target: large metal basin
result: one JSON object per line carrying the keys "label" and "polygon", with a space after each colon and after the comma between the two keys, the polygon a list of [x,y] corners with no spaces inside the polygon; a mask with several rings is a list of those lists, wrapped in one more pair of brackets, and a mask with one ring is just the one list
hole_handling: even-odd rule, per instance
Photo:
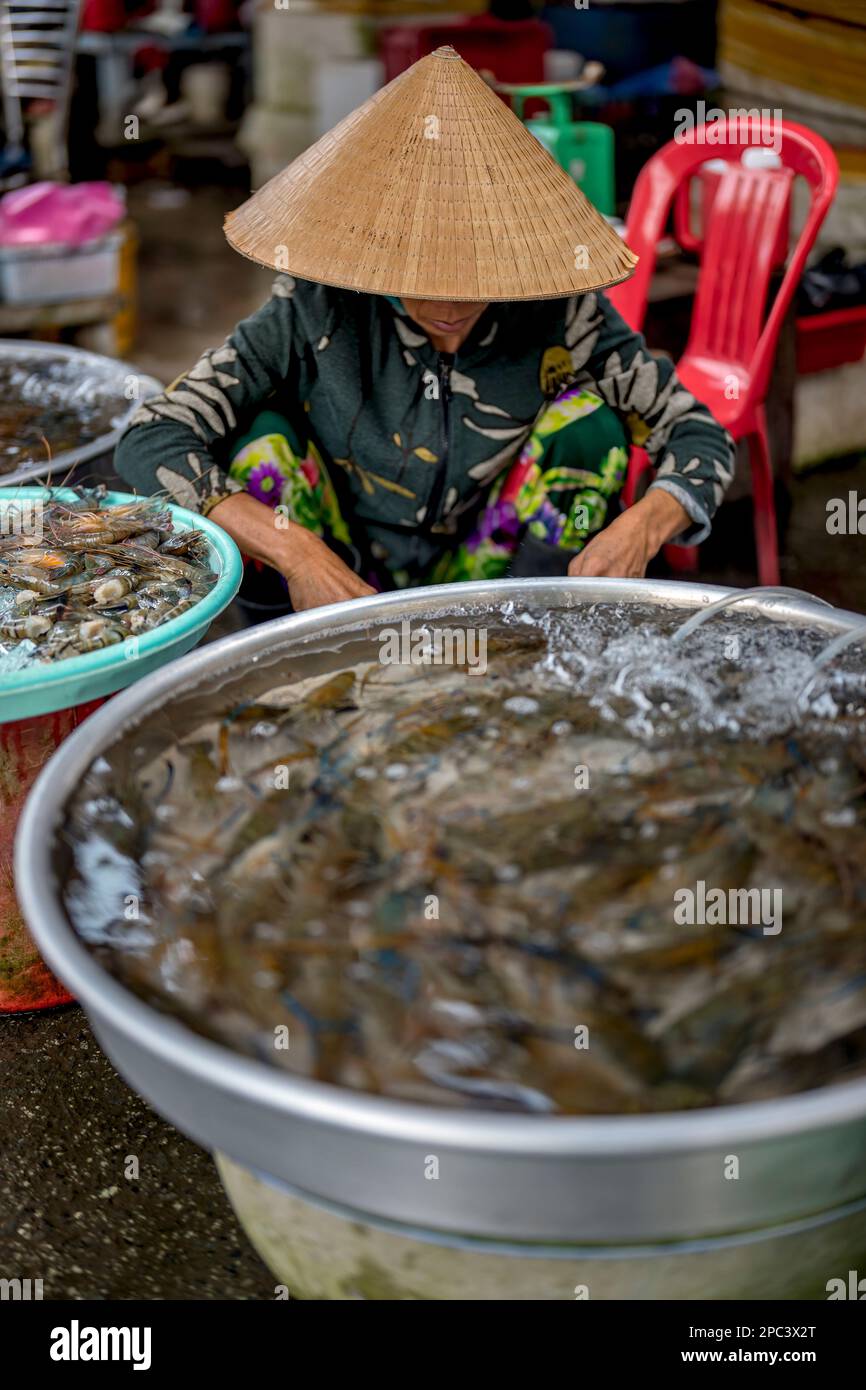
{"label": "large metal basin", "polygon": [[114,449],[128,421],[141,402],[162,391],[162,385],[154,378],[140,372],[128,363],[74,347],[28,340],[0,340],[0,365],[30,361],[59,362],[65,383],[68,379],[69,391],[65,404],[74,409],[77,402],[85,404],[96,398],[103,398],[111,408],[109,426],[97,437],[86,443],[58,452],[51,458],[29,459],[10,472],[0,473],[0,487],[15,486],[52,478],[58,482],[119,484],[113,469]]}
{"label": "large metal basin", "polygon": [[[855,1082],[772,1102],[700,1111],[621,1118],[546,1117],[453,1111],[364,1095],[287,1075],[202,1038],[136,998],[97,964],[75,935],[59,899],[57,827],[66,801],[92,760],[136,724],[140,717],[211,678],[257,667],[359,624],[371,628],[478,605],[478,611],[516,597],[553,608],[638,600],[693,611],[730,591],[698,584],[563,579],[468,584],[373,597],[279,620],[197,651],[118,696],[65,742],[38,780],[22,819],[15,856],[18,890],[24,913],[45,958],[87,1009],[99,1040],[128,1081],[184,1132],[226,1157],[234,1196],[244,1189],[235,1166],[266,1176],[286,1190],[273,1199],[286,1215],[295,1197],[381,1229],[425,1231],[425,1242],[462,1238],[505,1243],[530,1242],[535,1252],[556,1244],[560,1256],[594,1247],[625,1258],[677,1253],[667,1242],[702,1242],[704,1250],[778,1238],[804,1230],[843,1229],[831,1243],[835,1260],[855,1257],[843,1234],[866,1246],[866,1082]],[[805,599],[747,599],[751,611],[818,629],[829,639],[863,623],[863,618]],[[439,1159],[439,1181],[427,1181],[424,1168],[432,1154]],[[739,1157],[739,1180],[724,1179],[729,1155]],[[266,1222],[258,1224],[259,1247],[267,1246]]]}

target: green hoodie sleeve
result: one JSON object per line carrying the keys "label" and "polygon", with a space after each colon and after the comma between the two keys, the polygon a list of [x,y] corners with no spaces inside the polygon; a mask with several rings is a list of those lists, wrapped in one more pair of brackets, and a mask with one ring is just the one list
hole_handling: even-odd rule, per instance
{"label": "green hoodie sleeve", "polygon": [[182,506],[205,513],[226,496],[243,488],[226,474],[236,442],[248,422],[278,387],[284,393],[287,385],[298,401],[303,400],[307,388],[304,346],[309,339],[311,308],[296,300],[296,284],[290,277],[280,277],[274,284],[270,299],[254,314],[241,322],[221,346],[205,352],[193,368],[160,395],[148,400],[136,411],[117,447],[114,463],[119,474],[140,494],[163,492]]}

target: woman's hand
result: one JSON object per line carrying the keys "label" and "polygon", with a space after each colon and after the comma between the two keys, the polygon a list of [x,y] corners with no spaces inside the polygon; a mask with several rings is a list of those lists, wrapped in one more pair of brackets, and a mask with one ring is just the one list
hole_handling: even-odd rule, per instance
{"label": "woman's hand", "polygon": [[640,578],[644,576],[649,562],[666,542],[683,532],[692,522],[682,505],[669,493],[662,489],[655,489],[618,516],[612,523],[597,534],[569,564],[568,573],[570,577],[603,577]]}
{"label": "woman's hand", "polygon": [[376,592],[343,563],[321,539],[300,525],[281,516],[268,506],[247,494],[239,492],[228,497],[214,507],[210,514],[232,537],[244,553],[273,567],[287,578],[293,609],[300,611],[348,599],[368,596]]}
{"label": "woman's hand", "polygon": [[350,599],[360,598],[374,594],[375,590],[350,569],[319,537],[296,526],[289,557],[280,567],[288,583],[291,602],[296,612]]}

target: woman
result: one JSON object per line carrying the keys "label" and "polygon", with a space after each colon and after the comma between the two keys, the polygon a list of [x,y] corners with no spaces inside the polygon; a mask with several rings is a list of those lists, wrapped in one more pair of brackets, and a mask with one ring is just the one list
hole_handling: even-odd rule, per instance
{"label": "woman", "polygon": [[[529,132],[452,49],[440,49],[393,81],[227,219],[228,240],[246,256],[282,271],[268,303],[164,394],[140,407],[118,447],[117,470],[142,493],[165,490],[177,501],[211,515],[251,558],[281,575],[294,610],[366,595],[375,589],[508,574],[641,575],[664,542],[700,543],[733,473],[733,447],[727,434],[677,380],[670,362],[654,359],[598,290],[629,275],[635,258]],[[645,446],[657,470],[643,500],[624,512],[617,502],[631,444]]]}

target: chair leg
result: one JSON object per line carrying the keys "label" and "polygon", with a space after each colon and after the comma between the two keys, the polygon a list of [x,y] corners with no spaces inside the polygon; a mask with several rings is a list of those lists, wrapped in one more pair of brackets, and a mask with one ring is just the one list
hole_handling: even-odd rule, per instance
{"label": "chair leg", "polygon": [[780,575],[773,475],[765,422],[761,421],[757,430],[748,436],[748,442],[754,506],[754,526],[759,582],[762,586],[777,586],[780,582]]}
{"label": "chair leg", "polygon": [[[635,504],[639,485],[644,474],[653,471],[649,456],[643,448],[633,446],[630,450],[626,478],[621,495],[623,508],[628,508]],[[670,545],[663,546],[664,559],[673,573],[696,573],[698,569],[698,560],[697,547]]]}
{"label": "chair leg", "polygon": [[663,548],[663,554],[665,561],[673,573],[687,573],[692,574],[697,573],[699,567],[698,554],[699,546],[684,546],[673,544],[666,544]]}
{"label": "chair leg", "polygon": [[645,450],[638,447],[632,447],[630,450],[625,482],[622,489],[621,498],[623,507],[627,508],[633,505],[636,499],[637,490],[644,473],[651,470],[652,466]]}

